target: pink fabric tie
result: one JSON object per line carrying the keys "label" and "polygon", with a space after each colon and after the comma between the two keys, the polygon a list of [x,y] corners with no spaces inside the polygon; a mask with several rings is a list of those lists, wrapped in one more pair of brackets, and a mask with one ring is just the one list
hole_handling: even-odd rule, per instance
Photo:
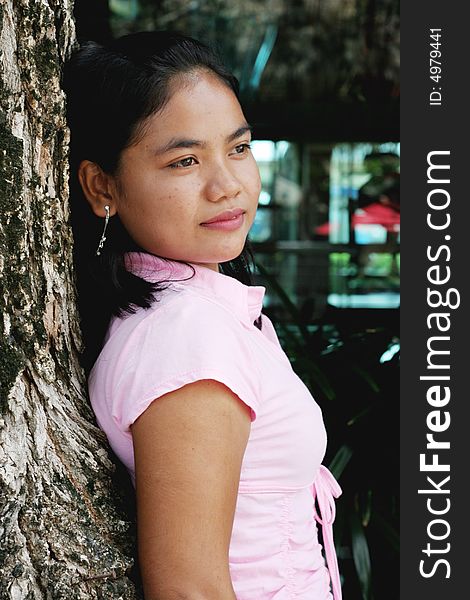
{"label": "pink fabric tie", "polygon": [[[325,466],[320,465],[317,476],[311,487],[314,504],[314,518],[322,527],[325,554],[330,575],[333,595],[334,600],[342,600],[342,593],[338,564],[334,545],[332,525],[334,521],[336,512],[334,499],[339,497],[342,491],[336,480],[329,470]],[[315,505],[315,498],[317,501],[319,509],[319,515]]]}

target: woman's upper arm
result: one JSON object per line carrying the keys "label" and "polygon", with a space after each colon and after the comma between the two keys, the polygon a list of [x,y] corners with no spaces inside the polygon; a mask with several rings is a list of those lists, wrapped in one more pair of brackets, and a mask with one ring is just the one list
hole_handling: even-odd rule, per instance
{"label": "woman's upper arm", "polygon": [[188,597],[223,600],[235,599],[228,569],[228,553],[239,484],[241,464],[250,431],[250,409],[226,386],[214,380],[199,380],[158,398],[132,425],[135,461],[139,556],[146,597],[150,600],[169,597],[171,591],[182,594],[191,593]]}

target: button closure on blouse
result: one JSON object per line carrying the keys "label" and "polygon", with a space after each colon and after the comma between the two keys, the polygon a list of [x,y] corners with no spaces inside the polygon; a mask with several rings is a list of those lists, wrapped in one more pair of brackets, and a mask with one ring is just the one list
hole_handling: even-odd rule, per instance
{"label": "button closure on blouse", "polygon": [[[317,476],[311,487],[313,498],[314,518],[322,527],[325,553],[328,567],[330,574],[333,596],[334,600],[342,600],[342,593],[337,559],[334,544],[332,526],[336,514],[335,499],[341,495],[342,491],[336,480],[329,470],[325,466],[320,465]],[[319,514],[314,503],[316,499],[319,509]]]}

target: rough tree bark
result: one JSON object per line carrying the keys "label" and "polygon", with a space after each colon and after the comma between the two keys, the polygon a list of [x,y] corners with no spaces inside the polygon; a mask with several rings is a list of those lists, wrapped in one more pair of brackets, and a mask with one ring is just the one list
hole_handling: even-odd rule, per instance
{"label": "rough tree bark", "polygon": [[65,123],[64,95],[60,87],[60,69],[76,41],[71,0],[0,0],[0,303],[1,307],[0,366],[0,599],[132,599],[140,596],[128,574],[133,562],[133,530],[114,488],[114,469],[103,434],[97,429],[86,396],[85,378],[76,356],[81,344],[72,267],[72,237],[69,222],[68,185],[68,130]]}

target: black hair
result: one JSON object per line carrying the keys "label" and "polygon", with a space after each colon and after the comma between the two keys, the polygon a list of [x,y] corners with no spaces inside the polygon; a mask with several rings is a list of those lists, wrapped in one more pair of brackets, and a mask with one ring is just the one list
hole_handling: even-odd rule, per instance
{"label": "black hair", "polygon": [[[70,180],[71,222],[74,239],[74,260],[81,325],[84,347],[79,358],[87,376],[101,350],[110,318],[114,315],[119,317],[136,312],[136,307],[149,308],[157,298],[156,293],[165,288],[165,282],[149,282],[125,270],[124,254],[131,251],[146,252],[134,242],[122,224],[117,214],[110,218],[106,232],[106,241],[100,255],[95,255],[105,220],[96,216],[88,204],[78,179],[78,168],[81,161],[86,159],[99,165],[105,173],[114,174],[119,170],[122,151],[137,142],[145,132],[146,119],[164,107],[171,97],[170,85],[175,77],[197,70],[211,71],[239,97],[238,81],[225,67],[215,51],[199,41],[175,31],[151,31],[127,34],[104,45],[91,41],[83,42],[72,54],[64,66],[62,84],[67,100],[67,120],[70,130]],[[246,285],[253,285],[252,266],[254,261],[251,246],[247,238],[241,255],[220,265],[222,273],[237,279]],[[261,314],[254,323],[261,330]]]}

